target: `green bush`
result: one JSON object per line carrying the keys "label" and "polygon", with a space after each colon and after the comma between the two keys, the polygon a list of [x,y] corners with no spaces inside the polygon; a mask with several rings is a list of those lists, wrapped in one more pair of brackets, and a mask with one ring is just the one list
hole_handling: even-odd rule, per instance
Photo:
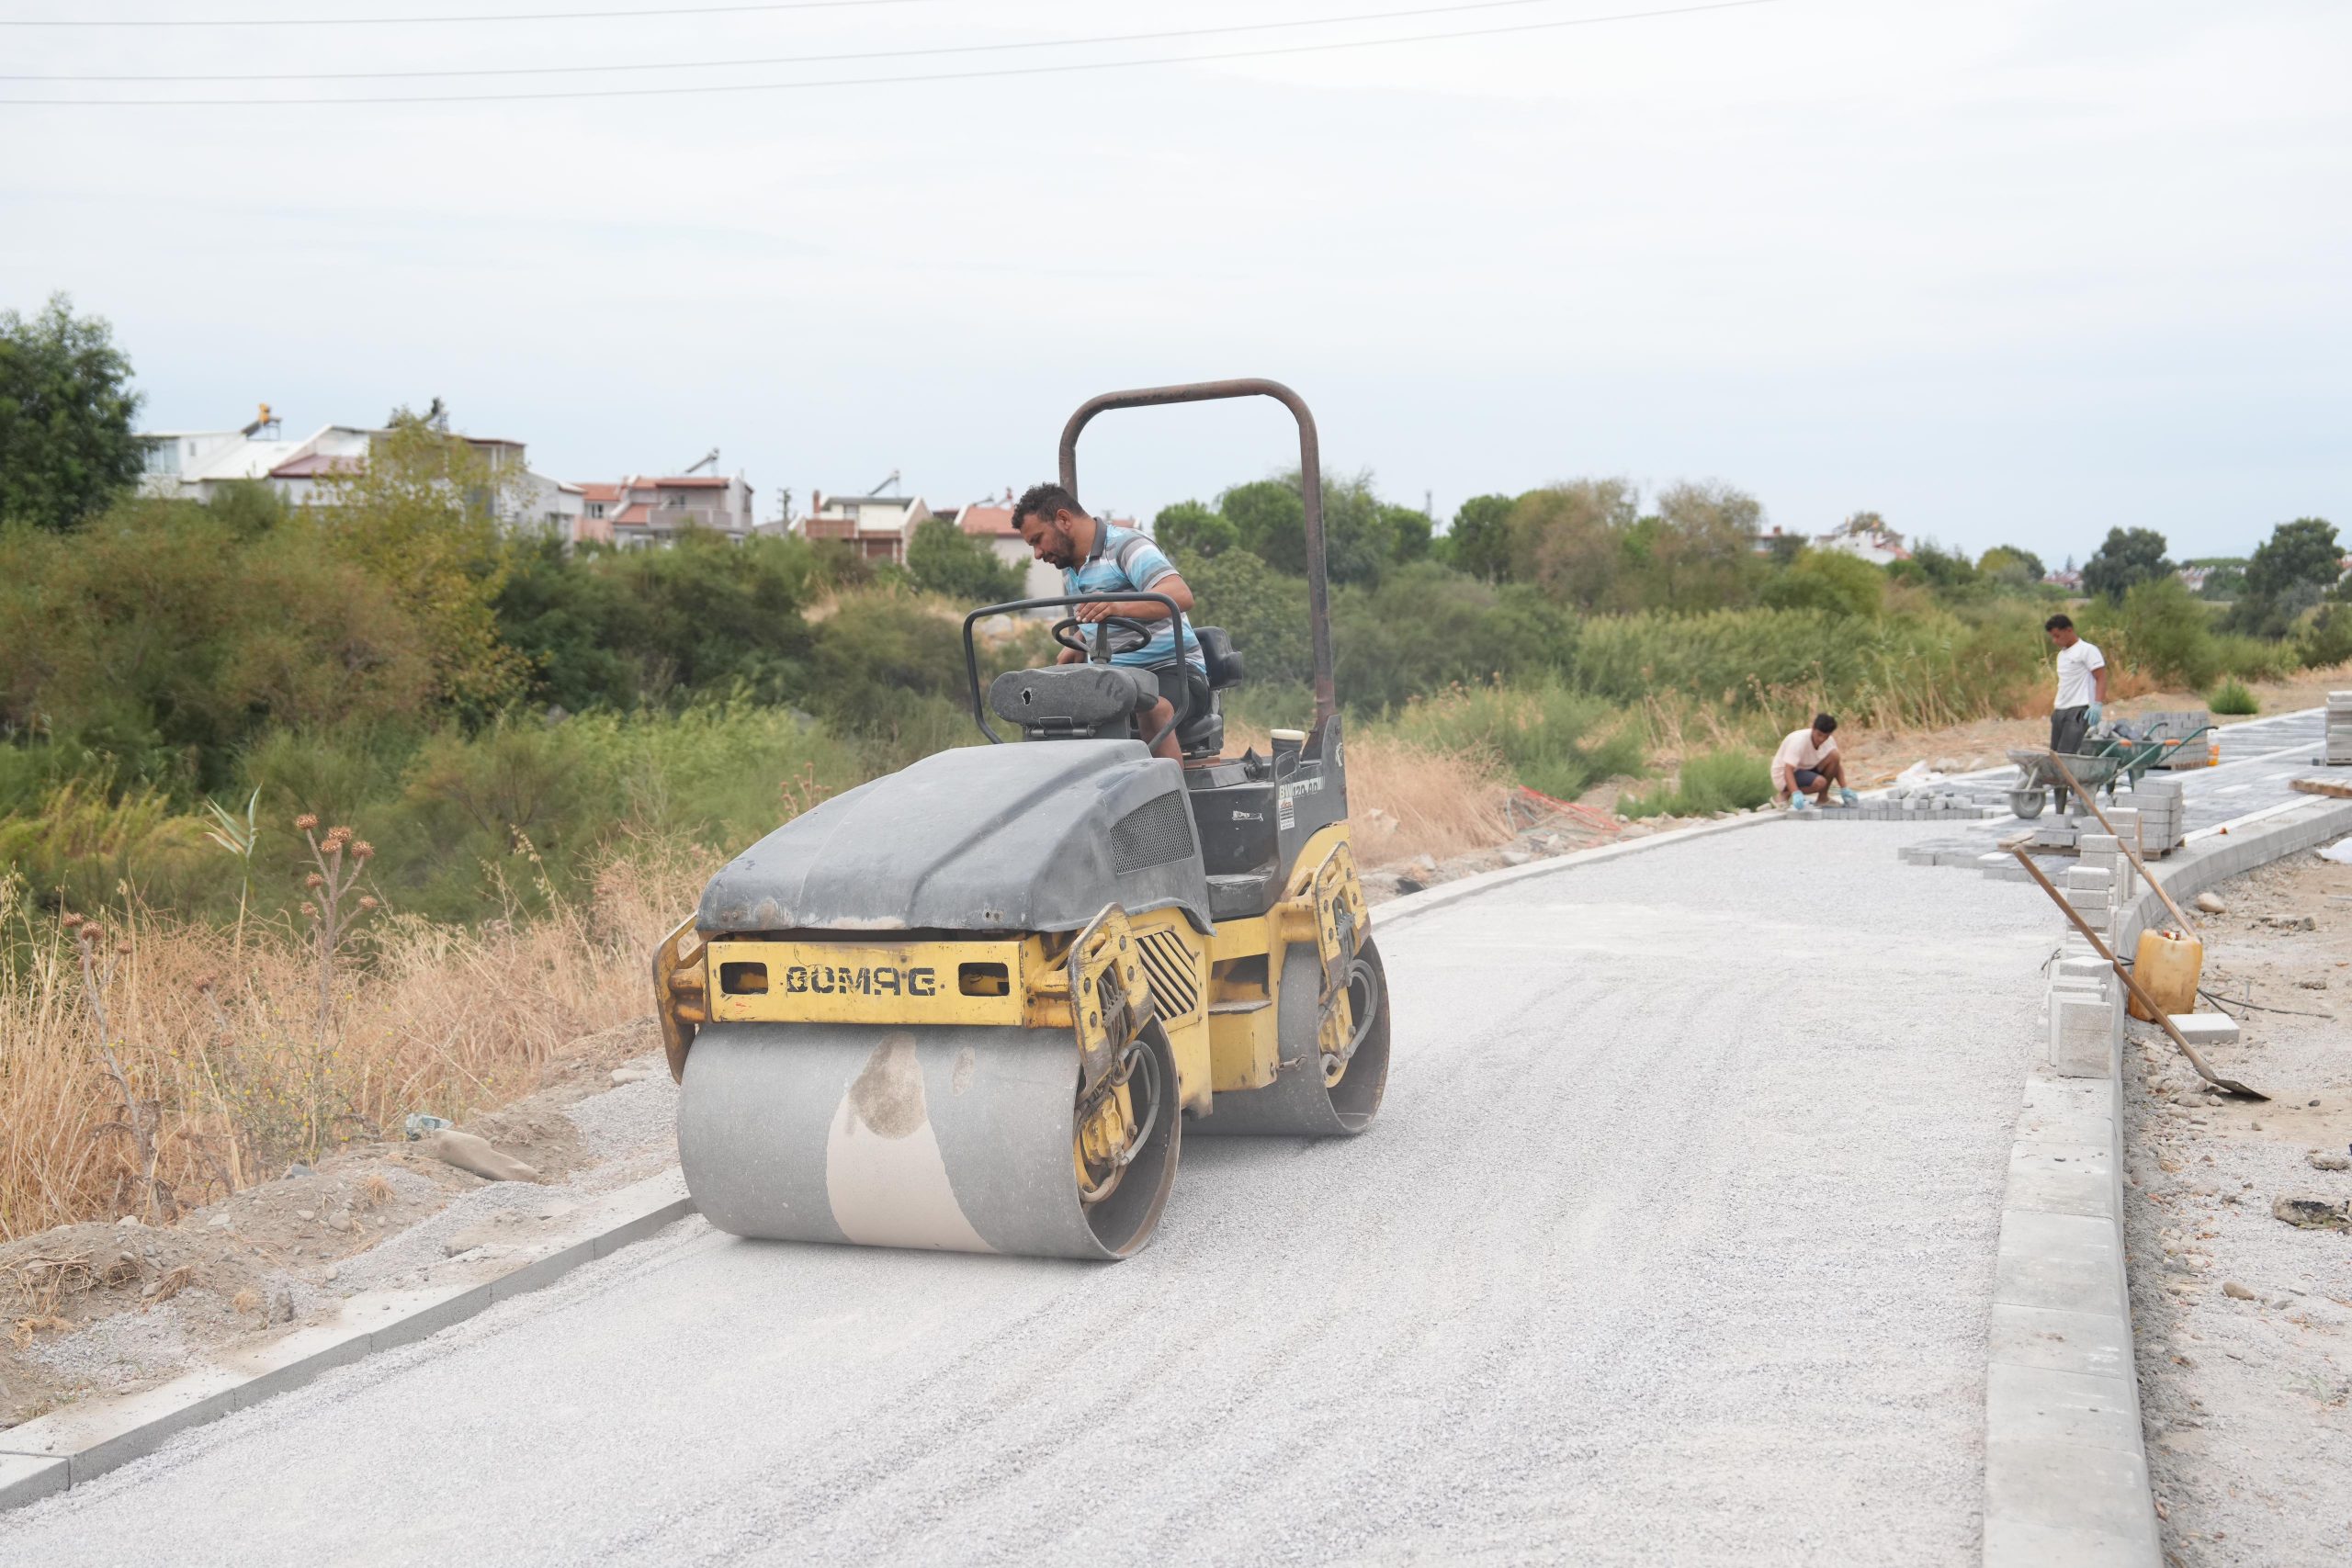
{"label": "green bush", "polygon": [[1603,701],[1553,682],[1529,684],[1464,687],[1408,705],[1377,728],[1420,746],[1456,751],[1483,750],[1497,757],[1518,783],[1555,797],[1572,798],[1600,779],[1640,773],[1647,750],[1646,737],[1636,718]]}
{"label": "green bush", "polygon": [[907,548],[907,569],[913,584],[922,592],[940,595],[968,606],[1005,602],[1020,597],[1024,575],[1020,568],[1001,558],[988,543],[965,533],[950,516],[935,515],[919,525]]}
{"label": "green bush", "polygon": [[2307,668],[2321,669],[2352,661],[2352,604],[2338,603],[2323,605],[2301,631],[2295,648],[2297,658]]}
{"label": "green bush", "polygon": [[2209,625],[2209,612],[2176,576],[2137,581],[2124,592],[2119,607],[2096,600],[2081,615],[2085,636],[2096,643],[2111,664],[2132,667],[2171,689],[2200,690],[2222,672],[2223,649]]}
{"label": "green bush", "polygon": [[1717,751],[1699,754],[1685,761],[1676,784],[1621,797],[1618,808],[1621,815],[1636,818],[1659,815],[1699,816],[1727,810],[1746,810],[1765,804],[1773,797],[1769,761],[1753,753],[1739,751]]}
{"label": "green bush", "polygon": [[2212,693],[2209,700],[2209,706],[2212,714],[2225,716],[2245,716],[2259,713],[2259,703],[2251,692],[2239,682],[2233,680],[2224,683]]}

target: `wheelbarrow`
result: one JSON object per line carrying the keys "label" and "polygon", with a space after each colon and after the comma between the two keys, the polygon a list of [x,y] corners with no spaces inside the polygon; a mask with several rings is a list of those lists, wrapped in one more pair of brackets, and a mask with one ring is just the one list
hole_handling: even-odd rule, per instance
{"label": "wheelbarrow", "polygon": [[[2118,757],[2117,778],[2136,791],[2144,773],[2162,764],[2170,754],[2215,728],[2210,722],[2179,738],[2170,737],[2165,721],[2152,722],[2144,731],[2136,731],[2128,720],[2118,724],[2101,754]],[[2111,779],[2108,787],[2111,800],[2117,779]]]}
{"label": "wheelbarrow", "polygon": [[2064,764],[2087,792],[2106,787],[2112,798],[2115,779],[2122,765],[2122,758],[2109,751],[2058,757],[2042,748],[2009,748],[2006,755],[2019,768],[2018,779],[2007,793],[2012,811],[2018,818],[2037,818],[2047,806],[2051,792],[2056,790],[2069,817],[2077,814],[2078,800],[2052,770]]}

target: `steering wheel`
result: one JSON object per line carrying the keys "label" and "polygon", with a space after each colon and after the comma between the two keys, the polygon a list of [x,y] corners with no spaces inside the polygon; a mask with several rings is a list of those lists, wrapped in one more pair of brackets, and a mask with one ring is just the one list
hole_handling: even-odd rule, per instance
{"label": "steering wheel", "polygon": [[1072,617],[1062,619],[1050,629],[1053,639],[1062,647],[1090,658],[1094,654],[1090,632],[1099,626],[1106,634],[1107,652],[1113,655],[1135,653],[1146,649],[1157,635],[1155,628],[1141,621],[1126,616],[1109,616],[1099,622],[1086,623]]}

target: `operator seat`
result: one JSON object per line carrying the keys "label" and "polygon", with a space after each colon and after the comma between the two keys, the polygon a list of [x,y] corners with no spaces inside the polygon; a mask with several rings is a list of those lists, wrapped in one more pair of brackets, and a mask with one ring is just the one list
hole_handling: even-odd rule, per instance
{"label": "operator seat", "polygon": [[1225,731],[1217,693],[1238,686],[1245,675],[1243,658],[1224,628],[1204,626],[1194,628],[1204,667],[1198,670],[1183,660],[1159,671],[1163,692],[1180,678],[1188,683],[1191,700],[1188,715],[1176,728],[1180,752],[1187,759],[1221,755]]}

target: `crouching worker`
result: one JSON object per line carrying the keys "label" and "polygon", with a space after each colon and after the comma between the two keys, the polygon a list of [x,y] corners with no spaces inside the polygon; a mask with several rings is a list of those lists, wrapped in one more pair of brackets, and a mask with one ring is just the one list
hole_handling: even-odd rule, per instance
{"label": "crouching worker", "polygon": [[[1012,522],[1037,560],[1062,570],[1066,593],[1157,592],[1173,601],[1184,614],[1182,659],[1197,669],[1204,665],[1189,617],[1194,605],[1192,591],[1177,570],[1148,535],[1091,517],[1069,491],[1057,484],[1038,484],[1026,491],[1016,502]],[[1157,696],[1136,709],[1140,733],[1147,740],[1157,735],[1153,754],[1181,761],[1181,751],[1172,728],[1173,706],[1166,696]],[[1148,623],[1167,621],[1168,609],[1153,599],[1088,603],[1072,607],[1077,620],[1091,625],[1115,616]],[[1162,625],[1142,649],[1111,654],[1113,664],[1163,671],[1178,660],[1173,627]],[[1065,647],[1057,661],[1076,662],[1084,656]],[[1162,683],[1176,677],[1163,672]]]}
{"label": "crouching worker", "polygon": [[1832,715],[1817,714],[1809,728],[1792,731],[1781,743],[1771,763],[1771,778],[1776,799],[1798,810],[1808,809],[1808,795],[1813,806],[1826,805],[1830,789],[1837,787],[1842,806],[1853,806],[1859,801],[1855,793],[1845,785],[1842,759],[1834,738],[1838,722]]}

